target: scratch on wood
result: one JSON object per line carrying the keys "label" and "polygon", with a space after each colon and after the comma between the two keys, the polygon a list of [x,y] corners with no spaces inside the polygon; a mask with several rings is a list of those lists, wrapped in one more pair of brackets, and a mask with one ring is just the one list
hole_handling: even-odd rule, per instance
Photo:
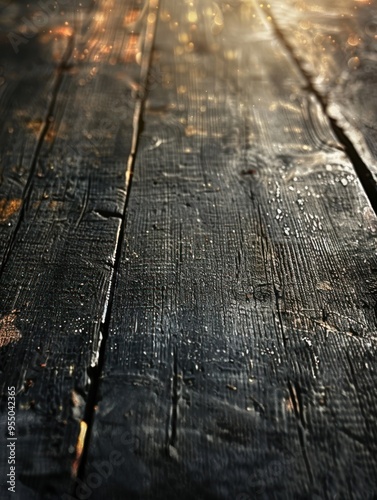
{"label": "scratch on wood", "polygon": [[81,211],[77,220],[76,223],[75,227],[77,228],[80,224],[84,216],[87,209],[90,194],[91,186],[91,182],[90,177],[89,177],[87,189],[85,191],[84,198],[82,204]]}
{"label": "scratch on wood", "polygon": [[334,290],[330,282],[326,281],[322,281],[318,283],[317,284],[317,290],[328,291]]}
{"label": "scratch on wood", "polygon": [[[291,314],[300,317],[304,318],[312,323],[325,329],[324,331],[339,334],[344,334],[351,337],[356,338],[354,332],[348,330],[342,330],[332,325],[328,321],[328,317],[330,313],[323,311],[322,314],[322,320],[316,319],[302,312],[296,311],[285,310],[283,314]],[[341,318],[347,319],[350,323],[351,322],[355,323],[364,327],[367,327],[361,322],[356,320],[349,317],[345,315],[342,315],[334,311],[331,311],[331,314],[339,316]],[[319,289],[318,285],[316,289]]]}

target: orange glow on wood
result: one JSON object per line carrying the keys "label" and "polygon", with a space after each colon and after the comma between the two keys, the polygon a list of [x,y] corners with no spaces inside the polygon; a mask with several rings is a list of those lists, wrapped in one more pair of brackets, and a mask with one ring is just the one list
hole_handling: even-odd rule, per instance
{"label": "orange glow on wood", "polygon": [[0,222],[5,223],[3,222],[7,222],[9,218],[17,212],[18,212],[20,208],[22,203],[22,199],[13,199],[9,200],[5,199],[1,199],[0,202]]}

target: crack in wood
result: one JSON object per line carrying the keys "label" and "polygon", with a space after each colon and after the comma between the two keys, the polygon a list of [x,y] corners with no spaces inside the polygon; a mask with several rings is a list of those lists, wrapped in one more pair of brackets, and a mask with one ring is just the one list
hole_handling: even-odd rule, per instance
{"label": "crack in wood", "polygon": [[113,210],[99,209],[95,209],[97,210],[93,210],[92,214],[93,213],[101,217],[106,219],[113,218],[121,219],[121,221],[123,217],[122,213]]}
{"label": "crack in wood", "polygon": [[168,451],[171,455],[171,447],[176,448],[177,437],[178,419],[178,408],[180,397],[181,384],[182,376],[179,372],[178,367],[178,350],[176,345],[174,349],[173,366],[173,373],[172,396],[172,401],[170,423],[168,443]]}
{"label": "crack in wood", "polygon": [[301,396],[300,386],[296,384],[289,380],[288,381],[288,388],[293,409],[296,419],[298,423],[297,428],[299,439],[300,444],[305,464],[310,482],[314,485],[314,477],[307,451],[306,437],[307,427],[304,414]]}

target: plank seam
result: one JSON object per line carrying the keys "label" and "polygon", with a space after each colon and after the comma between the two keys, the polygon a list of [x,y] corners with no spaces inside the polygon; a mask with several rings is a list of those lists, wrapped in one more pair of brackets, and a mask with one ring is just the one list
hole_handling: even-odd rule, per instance
{"label": "plank seam", "polygon": [[132,131],[131,148],[127,160],[125,172],[125,200],[121,214],[100,213],[103,217],[115,216],[120,218],[120,226],[116,237],[114,253],[114,264],[109,282],[107,297],[103,312],[99,335],[99,339],[95,366],[91,367],[89,375],[90,379],[90,385],[83,419],[87,425],[87,432],[85,438],[83,450],[77,476],[80,480],[84,478],[86,465],[91,441],[91,433],[93,425],[96,405],[97,405],[106,349],[106,345],[109,335],[113,304],[118,276],[120,268],[127,218],[127,211],[139,142],[140,134],[142,130],[144,107],[148,92],[148,79],[151,67],[151,63],[158,18],[158,12],[160,5],[160,0],[147,0],[148,9],[143,9],[142,14],[148,13],[140,72],[140,82],[135,99],[135,106],[132,121]]}

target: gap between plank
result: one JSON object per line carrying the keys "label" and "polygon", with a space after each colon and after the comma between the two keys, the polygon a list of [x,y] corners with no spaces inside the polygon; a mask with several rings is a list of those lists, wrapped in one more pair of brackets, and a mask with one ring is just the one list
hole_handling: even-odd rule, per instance
{"label": "gap between plank", "polygon": [[319,104],[324,114],[328,120],[332,130],[337,139],[342,146],[345,153],[352,164],[355,171],[364,190],[375,213],[377,214],[377,185],[369,168],[358,152],[351,139],[345,131],[329,113],[327,100],[316,88],[310,74],[302,65],[300,59],[296,55],[293,47],[284,35],[277,22],[273,14],[270,9],[268,16],[255,0],[253,0],[259,11],[268,25],[271,25],[274,33],[279,41],[286,50],[292,61],[300,74],[304,79],[306,83],[307,89],[315,98]]}
{"label": "gap between plank", "polygon": [[147,13],[146,30],[140,72],[140,83],[137,92],[134,112],[132,120],[132,132],[131,147],[126,166],[125,175],[125,200],[121,216],[121,222],[116,239],[114,264],[109,282],[107,297],[103,313],[99,336],[96,365],[89,369],[90,385],[83,420],[87,426],[83,449],[77,475],[78,479],[83,479],[89,450],[95,411],[95,406],[97,405],[101,376],[103,370],[107,339],[108,339],[118,273],[120,268],[122,251],[127,219],[127,209],[130,195],[138,145],[143,122],[143,113],[148,90],[148,79],[150,71],[152,55],[158,20],[158,13],[160,0],[148,0],[148,9],[143,9],[141,16]]}

